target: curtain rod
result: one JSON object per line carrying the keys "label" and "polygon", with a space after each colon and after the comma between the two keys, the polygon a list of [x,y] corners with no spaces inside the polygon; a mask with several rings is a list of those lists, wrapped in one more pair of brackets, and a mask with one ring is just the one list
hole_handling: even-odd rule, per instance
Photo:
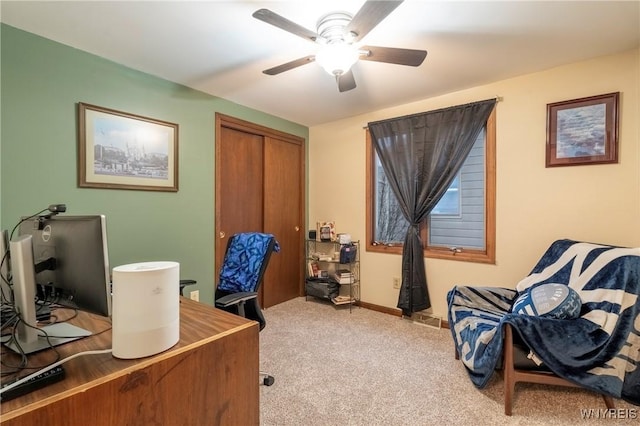
{"label": "curtain rod", "polygon": [[[488,98],[483,100],[484,101],[492,99],[495,99],[497,103],[498,102],[502,102],[503,101],[503,97],[498,95],[492,98]],[[364,130],[368,129],[368,125],[364,125],[363,128]],[[483,102],[481,101],[476,101],[479,102]],[[475,102],[471,102],[469,103],[473,103]],[[449,107],[445,107],[443,108],[447,108]]]}

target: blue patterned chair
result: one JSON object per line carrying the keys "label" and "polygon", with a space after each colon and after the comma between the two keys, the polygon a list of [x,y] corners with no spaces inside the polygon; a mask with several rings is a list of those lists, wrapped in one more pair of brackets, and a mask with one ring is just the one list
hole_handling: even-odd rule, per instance
{"label": "blue patterned chair", "polygon": [[[229,239],[219,277],[219,281],[215,293],[215,307],[258,322],[261,330],[265,327],[266,322],[258,302],[258,291],[263,279],[272,252],[280,250],[279,244],[273,235],[253,232],[235,234]],[[274,384],[274,378],[268,373],[260,372],[261,383],[268,386]]]}
{"label": "blue patterned chair", "polygon": [[[497,287],[456,286],[447,295],[449,324],[455,346],[456,358],[461,360],[475,386],[481,389],[485,386],[496,369],[502,367],[504,371],[505,414],[511,415],[515,382],[527,382],[582,387],[601,394],[608,408],[613,408],[613,398],[619,398],[640,406],[640,248],[626,248],[566,240],[557,240],[550,246],[528,276],[518,283],[515,290]],[[559,297],[563,286],[569,286],[563,294],[576,293],[577,300],[571,297]],[[544,287],[552,290],[546,293],[537,291]]]}

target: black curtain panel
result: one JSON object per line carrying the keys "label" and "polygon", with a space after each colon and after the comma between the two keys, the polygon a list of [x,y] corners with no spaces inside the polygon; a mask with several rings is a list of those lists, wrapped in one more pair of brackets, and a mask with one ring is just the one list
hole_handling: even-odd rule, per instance
{"label": "black curtain panel", "polygon": [[407,315],[431,307],[428,291],[420,230],[420,225],[445,193],[461,167],[496,103],[494,99],[391,119],[367,123],[375,149],[403,214],[409,225],[404,242],[402,264],[402,283],[397,306]]}

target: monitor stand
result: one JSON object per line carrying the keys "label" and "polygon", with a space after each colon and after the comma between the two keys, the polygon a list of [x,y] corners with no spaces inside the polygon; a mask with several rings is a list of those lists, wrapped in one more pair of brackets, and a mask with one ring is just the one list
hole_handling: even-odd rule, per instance
{"label": "monitor stand", "polygon": [[26,342],[20,342],[19,338],[11,340],[4,345],[20,354],[28,354],[58,346],[75,340],[89,336],[93,333],[89,331],[67,323],[56,323],[38,328],[36,341]]}
{"label": "monitor stand", "polygon": [[34,302],[36,298],[35,264],[33,257],[33,251],[32,236],[28,234],[19,236],[10,242],[11,266],[13,285],[14,307],[20,316],[14,337],[4,345],[21,355],[35,352],[91,335],[89,331],[80,328],[67,323],[56,323],[39,328],[34,326],[37,322],[36,306]]}

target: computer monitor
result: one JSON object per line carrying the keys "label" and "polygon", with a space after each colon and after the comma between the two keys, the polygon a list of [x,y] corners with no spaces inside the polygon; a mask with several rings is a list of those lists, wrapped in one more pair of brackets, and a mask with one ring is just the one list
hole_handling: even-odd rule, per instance
{"label": "computer monitor", "polygon": [[0,257],[1,255],[0,264],[0,302],[3,304],[11,302],[11,291],[8,282],[10,273],[9,240],[7,230],[0,230]]}
{"label": "computer monitor", "polygon": [[[111,313],[111,300],[106,223],[105,215],[90,215],[88,216],[65,216],[43,217],[23,221],[19,228],[19,237],[10,242],[15,303],[20,309],[24,322],[35,326],[35,307],[33,302],[37,293],[40,299],[48,300],[61,305],[109,317]],[[56,323],[51,326],[41,327],[48,336],[28,326],[24,326],[18,329],[18,347],[10,347],[18,352],[29,353],[89,335],[91,333],[65,323]]]}
{"label": "computer monitor", "polygon": [[64,216],[59,215],[50,218],[32,222],[27,220],[20,225],[19,235],[32,235],[33,252],[36,265],[45,263],[51,259],[56,259],[54,269],[45,269],[40,272],[36,266],[36,282],[45,293],[46,299],[51,299],[58,304],[105,316],[111,316],[110,277],[106,227],[106,219],[104,215]]}

